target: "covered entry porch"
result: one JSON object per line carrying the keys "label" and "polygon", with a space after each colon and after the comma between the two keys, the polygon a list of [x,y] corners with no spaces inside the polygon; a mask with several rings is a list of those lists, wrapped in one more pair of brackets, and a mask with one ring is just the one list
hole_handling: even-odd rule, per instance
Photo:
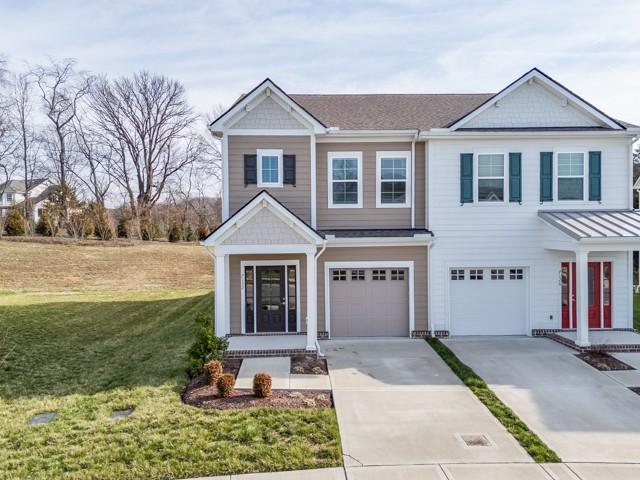
{"label": "covered entry porch", "polygon": [[[562,311],[561,328],[571,331],[554,335],[560,341],[574,344],[578,348],[590,348],[594,343],[618,341],[610,335],[606,338],[594,331],[607,329],[624,330],[633,328],[633,291],[632,266],[633,252],[640,244],[640,213],[630,210],[565,211],[547,210],[539,212],[539,217],[544,223],[544,248],[560,252],[567,259],[560,264],[561,307]],[[618,312],[613,307],[612,295],[623,295],[626,308]],[[613,275],[619,268],[624,271],[623,284],[617,286],[614,293]],[[618,261],[611,261],[608,256],[615,257]],[[621,342],[628,337],[619,336]]]}

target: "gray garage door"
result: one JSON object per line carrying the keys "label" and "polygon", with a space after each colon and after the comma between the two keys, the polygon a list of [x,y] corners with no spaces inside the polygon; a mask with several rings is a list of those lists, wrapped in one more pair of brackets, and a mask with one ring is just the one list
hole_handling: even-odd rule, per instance
{"label": "gray garage door", "polygon": [[404,269],[334,269],[330,271],[331,337],[350,336],[409,336],[408,271]]}

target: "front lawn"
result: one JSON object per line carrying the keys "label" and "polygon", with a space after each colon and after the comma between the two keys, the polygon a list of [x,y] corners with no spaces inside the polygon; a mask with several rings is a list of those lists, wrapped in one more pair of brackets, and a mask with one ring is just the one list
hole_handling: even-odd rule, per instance
{"label": "front lawn", "polygon": [[636,330],[640,330],[640,295],[638,294],[634,294],[633,307],[634,322],[633,323],[634,327]]}
{"label": "front lawn", "polygon": [[[167,479],[246,472],[328,467],[342,464],[336,417],[332,409],[259,409],[239,411],[206,411],[181,404],[179,393],[185,382],[186,351],[193,341],[196,327],[193,319],[197,311],[211,311],[211,291],[191,289],[117,293],[101,291],[42,293],[2,293],[0,299],[0,478],[33,479]],[[34,427],[26,426],[33,414],[56,411],[59,416],[51,423]],[[114,420],[109,418],[112,411],[132,406],[135,410],[131,417]]]}

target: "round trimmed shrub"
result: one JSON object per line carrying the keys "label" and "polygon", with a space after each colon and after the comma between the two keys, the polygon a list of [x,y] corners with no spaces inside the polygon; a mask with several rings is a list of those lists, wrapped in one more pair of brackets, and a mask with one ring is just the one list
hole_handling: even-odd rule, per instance
{"label": "round trimmed shrub", "polygon": [[223,369],[222,362],[218,360],[211,360],[206,362],[203,367],[206,373],[209,385],[216,385],[218,380],[223,373]]}
{"label": "round trimmed shrub", "polygon": [[219,395],[224,398],[227,398],[232,396],[234,392],[235,382],[235,378],[233,374],[226,373],[220,376],[218,379],[216,384],[218,389]]}
{"label": "round trimmed shrub", "polygon": [[256,373],[253,380],[253,392],[256,397],[261,398],[266,398],[271,395],[272,385],[272,378],[270,374],[266,373]]}
{"label": "round trimmed shrub", "polygon": [[15,207],[11,207],[8,212],[5,224],[5,230],[8,236],[21,236],[25,234],[25,220],[22,214],[19,209]]}

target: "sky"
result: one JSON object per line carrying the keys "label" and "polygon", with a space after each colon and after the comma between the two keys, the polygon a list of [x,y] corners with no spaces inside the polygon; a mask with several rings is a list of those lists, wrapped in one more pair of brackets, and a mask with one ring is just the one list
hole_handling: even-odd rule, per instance
{"label": "sky", "polygon": [[248,91],[268,76],[289,93],[417,93],[496,92],[535,65],[613,117],[640,124],[640,0],[468,1],[435,0],[361,1],[284,1],[140,0],[92,2],[77,0],[0,0],[0,53],[9,59],[12,68],[46,61],[48,57],[77,59],[80,69],[116,77],[144,69],[180,80],[187,89],[189,100],[200,113],[208,112],[217,106],[228,106],[242,93]]}

